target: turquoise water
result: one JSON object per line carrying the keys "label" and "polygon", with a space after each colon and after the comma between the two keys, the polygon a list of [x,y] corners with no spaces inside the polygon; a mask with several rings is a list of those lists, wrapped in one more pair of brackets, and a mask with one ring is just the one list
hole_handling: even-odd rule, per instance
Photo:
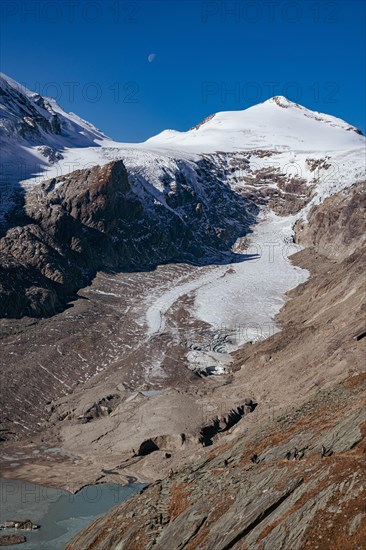
{"label": "turquoise water", "polygon": [[[125,500],[145,485],[139,484],[133,484],[126,486],[110,483],[87,486],[75,495],[60,489],[49,488],[36,484],[15,480],[0,479],[0,522],[7,520],[21,520],[28,519],[41,526],[40,530],[29,532],[17,531],[18,534],[26,535],[27,542],[18,546],[7,546],[3,548],[20,548],[26,550],[59,550],[78,532],[92,522],[95,517],[105,512],[112,507]],[[11,534],[16,531],[11,530],[0,531],[0,535]]]}

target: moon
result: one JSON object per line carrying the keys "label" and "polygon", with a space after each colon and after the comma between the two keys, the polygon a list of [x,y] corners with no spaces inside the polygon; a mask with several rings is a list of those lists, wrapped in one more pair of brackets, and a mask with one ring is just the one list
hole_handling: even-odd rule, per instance
{"label": "moon", "polygon": [[149,63],[152,63],[156,57],[156,54],[155,53],[151,53],[150,55],[149,53],[147,60],[148,58]]}

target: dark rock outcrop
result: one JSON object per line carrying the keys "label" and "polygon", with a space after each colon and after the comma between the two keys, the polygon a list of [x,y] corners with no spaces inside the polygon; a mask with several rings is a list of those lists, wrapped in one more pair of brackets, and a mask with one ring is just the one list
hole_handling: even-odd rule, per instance
{"label": "dark rock outcrop", "polygon": [[202,160],[197,177],[207,178],[204,197],[199,197],[182,170],[176,173],[174,192],[166,192],[161,202],[157,201],[153,194],[140,196],[137,184],[132,185],[122,160],[85,170],[78,170],[68,175],[54,178],[35,188],[26,195],[24,208],[13,212],[12,226],[0,241],[0,285],[1,313],[2,317],[45,316],[54,314],[82,287],[89,283],[98,270],[113,271],[150,270],[162,263],[179,262],[204,263],[214,258],[228,261],[226,254],[238,236],[245,234],[255,218],[256,208],[234,193],[212,175],[212,165]]}
{"label": "dark rock outcrop", "polygon": [[366,239],[365,233],[366,215],[366,198],[365,183],[361,183],[350,190],[336,195],[325,200],[323,204],[313,207],[309,213],[307,221],[298,222],[295,227],[297,235],[297,240],[302,246],[315,248],[317,252],[333,260],[341,260],[357,250]]}

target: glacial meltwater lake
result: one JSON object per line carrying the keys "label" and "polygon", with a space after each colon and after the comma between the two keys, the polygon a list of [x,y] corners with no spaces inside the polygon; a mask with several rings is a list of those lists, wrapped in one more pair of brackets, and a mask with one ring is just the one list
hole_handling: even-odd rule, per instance
{"label": "glacial meltwater lake", "polygon": [[98,516],[114,506],[122,502],[139,490],[143,488],[144,484],[133,484],[125,486],[112,483],[99,484],[88,486],[82,489],[75,495],[61,489],[57,489],[17,480],[0,479],[0,523],[9,520],[22,520],[29,519],[34,523],[40,525],[40,529],[33,531],[0,530],[0,536],[14,534],[23,534],[26,538],[26,543],[14,546],[7,546],[3,548],[20,548],[26,550],[61,550],[66,543],[77,533],[89,524]]}

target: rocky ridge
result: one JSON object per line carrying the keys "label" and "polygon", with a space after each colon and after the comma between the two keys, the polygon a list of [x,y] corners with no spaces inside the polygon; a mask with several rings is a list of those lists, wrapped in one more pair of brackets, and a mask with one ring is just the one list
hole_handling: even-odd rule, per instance
{"label": "rocky ridge", "polygon": [[[195,176],[205,187],[199,196],[193,182],[184,176],[183,168],[178,166],[176,174],[166,175],[166,192],[164,201],[158,203],[153,194],[142,195],[141,189],[132,185],[122,160],[87,170],[80,170],[47,181],[27,193],[24,206],[14,211],[10,228],[0,240],[1,267],[0,276],[0,293],[3,317],[21,317],[25,315],[39,317],[51,315],[60,310],[76,291],[90,283],[98,270],[113,271],[149,270],[164,262],[188,262],[200,264],[220,258],[225,263],[231,257],[230,248],[237,238],[246,234],[259,209],[254,203],[238,196],[214,174],[213,163],[207,160],[199,163]],[[174,191],[170,188],[174,181]]]}

